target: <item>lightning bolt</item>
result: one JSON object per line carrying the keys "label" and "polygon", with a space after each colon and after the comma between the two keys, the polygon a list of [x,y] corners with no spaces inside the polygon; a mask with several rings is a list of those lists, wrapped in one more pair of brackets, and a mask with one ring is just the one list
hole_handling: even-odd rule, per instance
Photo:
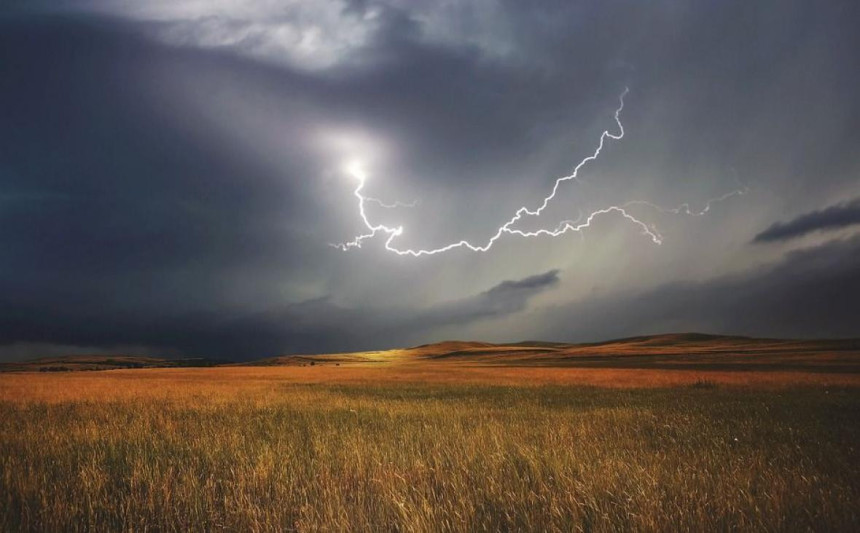
{"label": "lightning bolt", "polygon": [[390,203],[373,197],[364,197],[364,201],[376,204],[384,208],[392,209],[397,208],[413,208],[417,206],[419,202],[417,200],[410,202],[405,202],[395,201]]}
{"label": "lightning bolt", "polygon": [[746,187],[731,191],[718,197],[707,200],[703,209],[696,211],[692,209],[689,203],[683,203],[674,208],[665,208],[653,203],[643,200],[635,200],[627,202],[623,205],[627,207],[635,205],[643,205],[654,209],[662,213],[681,214],[693,216],[702,216],[708,213],[714,204],[724,201],[732,197],[745,195],[750,190]]}
{"label": "lightning bolt", "polygon": [[661,245],[664,240],[657,230],[629,212],[626,208],[636,205],[645,205],[663,212],[670,212],[678,214],[703,215],[710,210],[712,204],[747,191],[733,191],[722,196],[708,201],[703,211],[694,213],[686,203],[676,208],[667,209],[646,201],[631,201],[619,206],[615,205],[596,210],[584,217],[580,214],[576,220],[564,220],[554,229],[523,230],[513,227],[525,217],[539,217],[555,197],[562,183],[573,180],[579,182],[578,176],[581,169],[589,163],[598,159],[608,140],[621,140],[624,136],[624,129],[620,116],[624,108],[624,100],[630,89],[626,87],[619,97],[619,103],[614,113],[614,119],[617,126],[617,134],[604,129],[594,151],[578,163],[569,174],[556,179],[551,191],[536,208],[521,207],[482,244],[474,244],[464,239],[437,248],[425,249],[397,248],[393,242],[404,233],[403,227],[374,224],[367,215],[366,203],[375,203],[384,207],[412,207],[416,202],[409,204],[397,203],[389,204],[363,194],[367,176],[361,167],[354,163],[346,170],[357,179],[358,184],[353,193],[358,201],[359,215],[367,231],[357,236],[351,241],[330,245],[344,251],[361,247],[365,241],[381,234],[387,235],[384,246],[387,251],[403,256],[419,257],[438,254],[461,248],[476,252],[487,252],[505,234],[526,238],[541,237],[557,237],[570,232],[580,233],[591,226],[594,220],[605,215],[616,214],[634,225],[655,244]]}

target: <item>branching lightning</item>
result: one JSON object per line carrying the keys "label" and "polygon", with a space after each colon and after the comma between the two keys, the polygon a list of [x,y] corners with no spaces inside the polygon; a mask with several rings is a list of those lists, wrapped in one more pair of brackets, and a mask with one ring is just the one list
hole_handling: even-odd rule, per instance
{"label": "branching lightning", "polygon": [[374,203],[384,208],[392,209],[397,208],[413,208],[417,206],[419,202],[417,200],[410,202],[405,202],[395,201],[389,203],[377,198],[371,197],[363,197],[366,202]]}
{"label": "branching lightning", "polygon": [[627,207],[637,205],[643,205],[654,209],[662,213],[681,214],[693,216],[702,216],[708,213],[714,204],[724,201],[732,197],[744,195],[748,192],[747,186],[740,189],[734,190],[718,197],[707,200],[703,209],[699,211],[693,211],[689,203],[683,203],[674,208],[665,208],[650,202],[642,200],[635,200],[627,202],[622,206]]}
{"label": "branching lightning", "polygon": [[637,200],[596,210],[585,216],[580,212],[578,219],[563,221],[553,229],[523,230],[513,227],[525,217],[539,217],[555,197],[562,183],[573,180],[579,181],[578,174],[583,167],[598,158],[608,140],[621,140],[624,136],[624,128],[620,118],[629,88],[625,88],[619,97],[619,104],[614,113],[614,119],[617,126],[617,134],[604,129],[593,153],[580,161],[569,174],[556,179],[549,195],[544,198],[538,207],[531,209],[525,206],[521,207],[482,244],[474,244],[463,239],[437,248],[425,249],[397,248],[393,243],[404,231],[402,226],[392,226],[371,223],[366,210],[366,204],[373,203],[387,208],[404,207],[414,207],[418,202],[404,203],[399,202],[389,203],[362,194],[368,176],[357,163],[350,164],[346,171],[358,180],[358,184],[354,191],[354,195],[358,201],[359,214],[368,232],[357,235],[352,241],[331,245],[345,251],[354,248],[360,248],[365,241],[381,234],[387,235],[384,245],[386,250],[402,256],[418,257],[438,254],[464,247],[473,252],[487,252],[505,234],[527,238],[544,236],[557,237],[570,232],[581,232],[590,227],[594,220],[604,215],[615,214],[630,222],[655,244],[661,245],[664,239],[655,228],[631,214],[626,208],[637,205],[644,205],[665,213],[683,214],[701,216],[708,212],[713,204],[744,193],[746,189],[733,191],[720,197],[708,200],[702,212],[693,211],[687,203],[671,209],[664,208],[650,202]]}

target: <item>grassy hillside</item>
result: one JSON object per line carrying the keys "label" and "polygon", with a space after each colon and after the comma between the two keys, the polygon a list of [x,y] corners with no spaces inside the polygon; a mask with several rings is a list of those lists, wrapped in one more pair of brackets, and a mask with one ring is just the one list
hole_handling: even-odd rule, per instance
{"label": "grassy hillside", "polygon": [[627,368],[659,368],[663,369],[704,368],[728,370],[762,370],[778,368],[828,372],[860,372],[860,340],[782,340],[696,334],[668,334],[622,339],[598,343],[570,344],[533,341],[508,344],[450,341],[404,349],[353,353],[278,357],[245,363],[251,365],[368,364],[453,363],[476,365],[554,366]]}
{"label": "grassy hillside", "polygon": [[[242,363],[222,363],[201,359],[170,359],[121,355],[81,355],[37,359],[32,361],[0,364],[0,371],[58,371],[215,366],[363,366],[375,367],[420,365],[429,368],[451,366],[481,366],[678,369],[727,370],[787,370],[836,373],[860,373],[860,340],[787,340],[705,335],[688,333],[636,337],[596,343],[578,344],[532,341],[507,344],[495,344],[483,342],[450,341],[392,350],[323,354],[289,355],[254,360]],[[236,354],[239,360],[248,354]]]}

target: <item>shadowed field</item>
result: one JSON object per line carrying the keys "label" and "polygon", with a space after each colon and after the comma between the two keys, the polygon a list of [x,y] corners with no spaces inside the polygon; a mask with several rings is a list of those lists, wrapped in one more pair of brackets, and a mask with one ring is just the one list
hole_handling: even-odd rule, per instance
{"label": "shadowed field", "polygon": [[124,370],[62,373],[7,373],[0,376],[0,530],[135,530],[368,531],[508,530],[556,531],[637,529],[642,530],[856,530],[860,522],[860,426],[860,392],[853,375],[793,372],[743,372],[622,369],[481,367],[417,364],[387,366],[241,367]]}

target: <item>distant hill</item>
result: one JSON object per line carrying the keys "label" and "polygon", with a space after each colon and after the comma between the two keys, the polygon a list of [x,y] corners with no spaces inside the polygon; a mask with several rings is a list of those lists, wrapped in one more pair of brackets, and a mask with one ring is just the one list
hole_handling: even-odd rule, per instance
{"label": "distant hill", "polygon": [[535,366],[555,366],[680,369],[693,367],[732,370],[773,369],[777,368],[815,371],[860,372],[860,339],[830,340],[789,340],[710,335],[697,333],[682,333],[634,337],[594,343],[572,344],[536,341],[528,341],[510,344],[496,344],[480,342],[448,341],[409,348],[380,351],[313,355],[292,355],[269,358],[241,364],[245,365],[390,364],[405,364],[421,362],[443,362],[474,365]]}
{"label": "distant hill", "polygon": [[0,363],[0,371],[63,372],[142,368],[197,367],[214,366],[218,364],[202,358],[176,359],[170,359],[141,356],[118,355],[76,355],[41,358],[22,362]]}
{"label": "distant hill", "polygon": [[621,368],[750,370],[796,370],[830,372],[860,372],[860,339],[826,340],[792,340],[710,335],[697,333],[681,333],[633,337],[594,343],[573,344],[537,341],[529,341],[507,344],[461,341],[447,341],[408,348],[377,351],[277,356],[241,363],[222,363],[201,359],[170,359],[122,355],[80,355],[37,359],[32,361],[0,364],[0,371],[65,371],[216,366],[276,366],[357,365],[366,366],[423,364],[485,366],[523,366]]}

